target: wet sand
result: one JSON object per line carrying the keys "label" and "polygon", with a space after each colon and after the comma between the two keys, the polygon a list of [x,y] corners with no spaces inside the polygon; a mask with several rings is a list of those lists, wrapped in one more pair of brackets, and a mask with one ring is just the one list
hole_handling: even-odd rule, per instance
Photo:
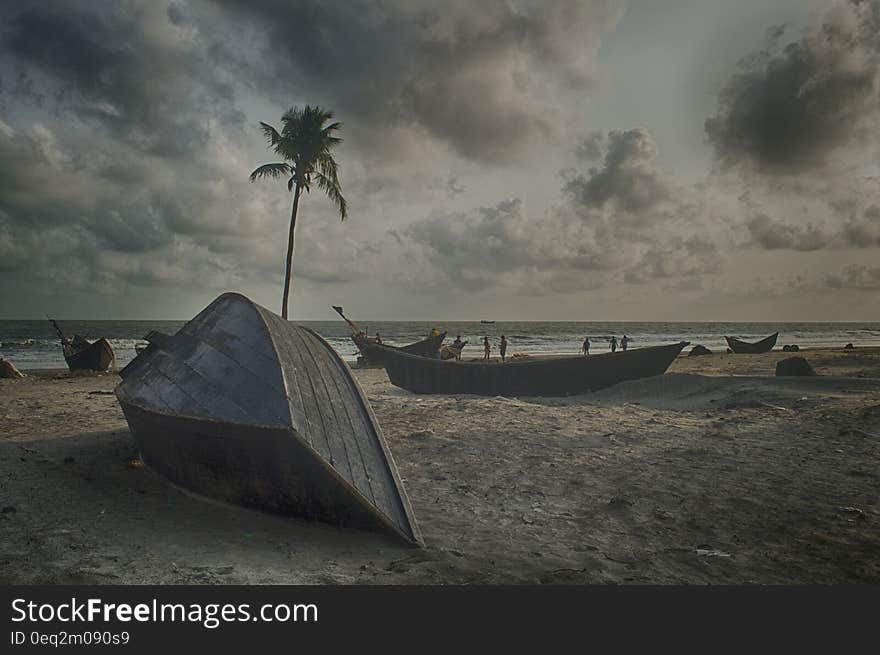
{"label": "wet sand", "polygon": [[307,584],[596,583],[704,584],[879,583],[880,572],[880,349],[801,351],[821,375],[815,378],[774,378],[775,362],[792,354],[681,356],[666,376],[623,384],[597,393],[565,398],[521,399],[456,396],[416,396],[392,386],[380,368],[355,371],[376,412],[405,483],[426,542],[425,549],[407,548],[385,537],[215,504],[186,494],[135,461],[138,455],[113,392],[116,374],[81,376],[42,374],[0,384],[0,583],[303,583]]}

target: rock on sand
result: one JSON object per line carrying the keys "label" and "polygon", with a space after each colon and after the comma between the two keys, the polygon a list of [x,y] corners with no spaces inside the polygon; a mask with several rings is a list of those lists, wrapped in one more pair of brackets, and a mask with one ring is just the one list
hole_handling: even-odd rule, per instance
{"label": "rock on sand", "polygon": [[23,378],[24,376],[15,366],[13,363],[7,360],[0,358],[0,378],[13,379]]}
{"label": "rock on sand", "polygon": [[776,365],[776,376],[816,376],[815,370],[804,357],[791,357],[779,361]]}

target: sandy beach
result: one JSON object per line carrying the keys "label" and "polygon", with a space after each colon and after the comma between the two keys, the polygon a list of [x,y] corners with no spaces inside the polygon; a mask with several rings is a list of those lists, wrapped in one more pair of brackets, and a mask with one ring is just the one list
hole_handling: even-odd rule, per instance
{"label": "sandy beach", "polygon": [[880,348],[807,350],[802,352],[820,375],[812,378],[774,378],[775,362],[792,354],[681,356],[665,376],[622,384],[601,392],[566,398],[485,398],[466,396],[417,396],[391,386],[382,369],[355,370],[370,399],[403,478],[426,543],[424,550],[403,546],[386,537],[225,506],[185,494],[142,465],[113,392],[118,375],[32,374],[22,380],[0,380],[0,583],[210,584],[214,583],[373,584],[606,584],[879,583],[880,573]]}

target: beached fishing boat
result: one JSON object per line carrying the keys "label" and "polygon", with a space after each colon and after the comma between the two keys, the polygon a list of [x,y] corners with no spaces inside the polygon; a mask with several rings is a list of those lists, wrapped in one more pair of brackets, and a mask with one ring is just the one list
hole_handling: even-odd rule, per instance
{"label": "beached fishing boat", "polygon": [[360,364],[367,365],[383,366],[385,350],[392,350],[426,358],[437,358],[442,344],[447,332],[443,332],[431,335],[425,339],[408,345],[399,347],[386,344],[379,344],[375,338],[367,337],[362,333],[352,334],[352,339],[361,354]]}
{"label": "beached fishing boat", "polygon": [[55,320],[49,319],[58,333],[61,340],[63,355],[70,371],[90,371],[105,372],[115,363],[115,354],[109,341],[104,338],[91,342],[79,335],[75,335],[71,338],[66,338]]}
{"label": "beached fishing boat", "polygon": [[116,393],[144,462],[181,487],[219,500],[278,513],[301,516],[341,525],[390,532],[412,543],[422,542],[403,486],[370,405],[347,365],[325,340],[308,328],[294,325],[237,293],[222,294],[173,336],[152,332],[145,337],[151,344],[123,369]]}
{"label": "beached fishing boat", "polygon": [[778,336],[777,332],[757,342],[750,343],[731,337],[725,337],[726,340],[732,352],[740,354],[753,353],[763,353],[771,351],[776,344]]}
{"label": "beached fishing boat", "polygon": [[369,337],[359,325],[346,317],[341,306],[331,306],[346,322],[352,329],[352,339],[360,353],[358,364],[362,366],[382,366],[384,360],[380,346],[410,353],[414,355],[433,358],[439,356],[439,352],[446,333],[434,329],[427,338],[408,345],[399,347],[381,343],[376,337]]}
{"label": "beached fishing boat", "polygon": [[391,349],[384,354],[385,368],[392,384],[415,393],[424,394],[471,394],[487,396],[563,396],[587,392],[611,386],[623,381],[663,374],[688,342],[587,356],[552,357],[497,363],[448,361],[418,357]]}

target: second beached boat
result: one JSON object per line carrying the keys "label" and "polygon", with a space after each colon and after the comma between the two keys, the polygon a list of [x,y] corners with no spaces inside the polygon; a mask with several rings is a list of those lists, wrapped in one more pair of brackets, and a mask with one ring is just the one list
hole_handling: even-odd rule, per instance
{"label": "second beached boat", "polygon": [[55,320],[49,319],[60,337],[64,359],[70,371],[86,371],[107,372],[115,362],[115,354],[111,344],[106,338],[100,338],[92,343],[80,335],[76,335],[72,338],[66,338]]}
{"label": "second beached boat", "polygon": [[220,296],[173,336],[152,332],[145,337],[151,344],[124,369],[116,393],[144,462],[178,485],[212,498],[259,509],[311,518],[340,525],[387,531],[416,544],[422,541],[400,478],[371,408],[347,365],[324,339],[310,329],[294,325],[237,293]]}
{"label": "second beached boat", "polygon": [[729,347],[734,353],[741,354],[748,354],[763,353],[771,351],[776,344],[779,332],[777,332],[757,342],[750,343],[731,337],[725,337]]}
{"label": "second beached boat", "polygon": [[383,366],[385,359],[384,353],[388,350],[393,350],[427,358],[436,358],[447,333],[443,332],[431,335],[425,339],[405,346],[394,346],[378,343],[375,338],[366,337],[363,333],[352,334],[352,339],[361,354],[360,364],[371,366]]}
{"label": "second beached boat", "polygon": [[368,337],[362,327],[346,317],[341,306],[331,306],[346,322],[352,329],[352,339],[360,353],[358,364],[364,366],[382,366],[384,362],[383,350],[382,346],[389,349],[397,350],[424,357],[438,357],[441,346],[446,335],[445,331],[441,333],[435,328],[427,338],[405,346],[395,346],[383,344],[375,337]]}
{"label": "second beached boat", "polygon": [[489,396],[564,396],[582,393],[608,387],[623,381],[663,374],[688,342],[680,342],[675,344],[587,356],[551,357],[499,363],[445,361],[420,357],[387,348],[384,354],[385,368],[393,385],[420,394],[471,394]]}

